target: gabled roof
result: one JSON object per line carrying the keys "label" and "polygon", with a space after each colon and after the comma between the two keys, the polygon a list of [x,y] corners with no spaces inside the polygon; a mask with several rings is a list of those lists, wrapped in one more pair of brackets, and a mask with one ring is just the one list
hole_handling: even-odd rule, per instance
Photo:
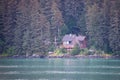
{"label": "gabled roof", "polygon": [[70,34],[69,35],[65,35],[62,40],[63,42],[67,41],[71,41],[76,38],[76,35]]}
{"label": "gabled roof", "polygon": [[76,39],[80,41],[81,41],[85,40],[86,36],[82,36],[82,35],[77,36],[73,34],[67,34],[69,35],[65,35],[62,40],[64,42],[68,41],[72,41],[72,40]]}
{"label": "gabled roof", "polygon": [[85,40],[86,36],[79,35],[77,38],[80,42],[81,41]]}

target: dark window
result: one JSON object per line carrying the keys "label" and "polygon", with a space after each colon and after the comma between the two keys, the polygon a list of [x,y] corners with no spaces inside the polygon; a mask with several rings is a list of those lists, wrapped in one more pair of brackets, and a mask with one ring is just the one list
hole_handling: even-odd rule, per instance
{"label": "dark window", "polygon": [[69,44],[73,43],[71,42],[73,41],[69,41]]}

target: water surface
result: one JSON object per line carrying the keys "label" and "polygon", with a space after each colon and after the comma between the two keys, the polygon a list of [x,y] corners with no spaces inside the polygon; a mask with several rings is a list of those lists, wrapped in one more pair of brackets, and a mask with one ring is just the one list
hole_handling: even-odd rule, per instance
{"label": "water surface", "polygon": [[0,80],[120,80],[120,60],[110,59],[41,59],[37,58],[35,59],[0,59]]}

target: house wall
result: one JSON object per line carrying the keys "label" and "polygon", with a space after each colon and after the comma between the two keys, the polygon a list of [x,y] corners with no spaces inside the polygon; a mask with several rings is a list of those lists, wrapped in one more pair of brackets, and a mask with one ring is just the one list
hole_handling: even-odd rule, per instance
{"label": "house wall", "polygon": [[83,41],[82,42],[80,46],[81,49],[86,48],[86,39]]}
{"label": "house wall", "polygon": [[68,44],[69,41],[65,42],[63,42],[63,48],[69,49],[73,49],[77,43],[79,45],[81,49],[86,48],[86,37],[85,40],[82,41],[80,45],[80,43],[78,37],[77,37],[73,39],[71,43],[72,44]]}
{"label": "house wall", "polygon": [[72,41],[71,44],[66,43],[68,42],[63,42],[63,47],[69,49],[69,48],[73,48],[74,46]]}

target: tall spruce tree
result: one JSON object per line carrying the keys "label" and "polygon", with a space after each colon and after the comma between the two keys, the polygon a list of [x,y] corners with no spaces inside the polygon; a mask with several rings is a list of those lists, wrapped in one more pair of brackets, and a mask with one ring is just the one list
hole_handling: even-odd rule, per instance
{"label": "tall spruce tree", "polygon": [[111,1],[111,5],[112,5],[110,8],[110,25],[109,34],[109,38],[110,46],[114,54],[119,54],[120,56],[120,24],[119,26],[120,22],[120,20],[119,16],[120,18],[119,12],[120,14],[120,9],[118,8],[120,8],[119,4],[120,6],[120,1]]}
{"label": "tall spruce tree", "polygon": [[5,41],[3,33],[3,30],[5,26],[4,25],[4,10],[5,12],[4,8],[5,10],[4,0],[1,0],[0,3],[0,55],[4,50],[4,45]]}

